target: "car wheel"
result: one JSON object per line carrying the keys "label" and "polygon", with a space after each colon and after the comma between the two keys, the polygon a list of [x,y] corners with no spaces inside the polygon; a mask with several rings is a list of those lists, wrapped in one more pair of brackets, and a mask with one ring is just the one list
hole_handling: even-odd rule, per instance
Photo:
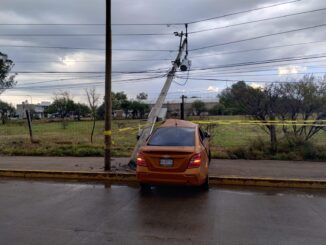
{"label": "car wheel", "polygon": [[149,191],[151,186],[149,184],[141,183],[140,184],[141,191]]}
{"label": "car wheel", "polygon": [[209,177],[207,176],[205,180],[205,181],[202,186],[201,186],[203,190],[208,191],[209,189]]}

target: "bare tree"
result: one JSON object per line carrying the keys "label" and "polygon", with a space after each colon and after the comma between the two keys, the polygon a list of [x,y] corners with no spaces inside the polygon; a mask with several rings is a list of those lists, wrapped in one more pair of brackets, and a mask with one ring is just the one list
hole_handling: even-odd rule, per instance
{"label": "bare tree", "polygon": [[270,135],[271,149],[274,154],[277,150],[277,135],[275,122],[279,121],[283,122],[282,130],[288,140],[295,140],[299,143],[303,141],[308,141],[315,135],[322,130],[326,131],[326,76],[319,78],[312,76],[305,76],[298,81],[294,80],[286,83],[274,83],[260,89],[253,88],[247,85],[243,82],[239,82],[235,84],[231,88],[224,91],[222,93],[220,102],[224,102],[226,106],[234,107],[255,119],[260,121],[265,131]]}
{"label": "bare tree", "polygon": [[[308,75],[303,77],[300,81],[296,82],[281,84],[276,86],[277,93],[280,95],[278,110],[278,116],[280,120],[290,120],[290,124],[285,124],[282,128],[285,135],[289,137],[293,137],[298,140],[308,141],[315,135],[322,130],[326,130],[326,125],[324,120],[326,119],[326,76],[319,78],[317,78],[311,75]],[[299,124],[295,122],[299,120]]]}
{"label": "bare tree", "polygon": [[91,111],[91,114],[93,122],[91,134],[91,143],[93,143],[93,137],[96,124],[96,121],[97,111],[100,95],[96,93],[96,89],[94,88],[90,89],[87,89],[85,90],[88,101],[89,106]]}

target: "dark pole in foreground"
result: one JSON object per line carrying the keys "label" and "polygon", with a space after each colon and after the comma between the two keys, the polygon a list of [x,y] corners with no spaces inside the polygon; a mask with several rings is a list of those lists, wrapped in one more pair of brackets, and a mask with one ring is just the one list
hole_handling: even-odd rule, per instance
{"label": "dark pole in foreground", "polygon": [[33,137],[32,126],[31,117],[30,113],[28,109],[25,110],[26,116],[28,123],[30,138],[31,143],[34,143]]}
{"label": "dark pole in foreground", "polygon": [[186,96],[182,95],[181,100],[182,98],[181,106],[180,119],[183,120],[185,119],[184,113],[185,115],[184,110],[184,100]]}
{"label": "dark pole in foreground", "polygon": [[106,37],[105,70],[105,133],[104,131],[105,139],[105,170],[109,171],[111,168],[111,137],[112,133],[111,128],[112,113],[111,94],[112,85],[111,82],[112,60],[112,48],[111,25],[111,0],[106,0]]}

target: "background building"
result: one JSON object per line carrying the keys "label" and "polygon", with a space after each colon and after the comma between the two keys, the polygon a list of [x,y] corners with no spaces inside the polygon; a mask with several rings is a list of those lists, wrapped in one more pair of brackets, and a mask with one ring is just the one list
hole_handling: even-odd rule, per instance
{"label": "background building", "polygon": [[30,111],[33,118],[41,119],[45,118],[45,111],[51,104],[51,102],[44,101],[40,103],[36,104],[30,104],[26,101],[27,102],[22,102],[22,104],[17,104],[17,114],[20,120],[21,119],[25,119],[26,117],[26,110],[28,110]]}

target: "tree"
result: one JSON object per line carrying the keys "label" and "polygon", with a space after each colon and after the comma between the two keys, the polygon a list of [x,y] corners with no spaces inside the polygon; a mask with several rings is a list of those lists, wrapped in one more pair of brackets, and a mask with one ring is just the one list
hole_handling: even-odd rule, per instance
{"label": "tree", "polygon": [[326,75],[321,78],[317,78],[311,75],[307,75],[297,82],[278,84],[275,89],[277,90],[280,96],[278,112],[278,118],[281,120],[287,120],[294,121],[298,120],[309,121],[299,124],[283,125],[282,129],[285,135],[291,138],[298,140],[308,141],[315,135],[322,130],[326,130],[326,125],[324,121],[326,118]]}
{"label": "tree", "polygon": [[148,94],[144,92],[139,93],[136,97],[137,99],[138,100],[147,100],[148,98]]}
{"label": "tree", "polygon": [[127,101],[127,95],[123,92],[118,92],[116,93],[112,92],[112,109],[114,110],[118,110],[122,109],[121,106],[122,103],[126,101]]}
{"label": "tree", "polygon": [[[127,96],[124,92],[116,92],[118,93],[111,92],[112,102],[112,109],[115,110],[119,110],[123,109],[121,105],[127,101],[128,101]],[[103,120],[105,115],[105,103],[103,102],[98,108],[97,113],[97,117]],[[102,99],[105,101],[105,98]]]}
{"label": "tree", "polygon": [[8,120],[8,116],[11,116],[15,114],[15,108],[11,105],[7,103],[0,100],[0,119],[2,123],[2,124],[6,124],[7,120]]}
{"label": "tree", "polygon": [[[224,101],[233,100],[233,105],[235,105],[246,114],[264,123],[263,127],[270,136],[271,145],[271,149],[274,154],[277,150],[277,139],[275,123],[269,122],[274,120],[289,121],[292,123],[284,123],[282,127],[284,135],[289,139],[308,141],[321,130],[326,130],[326,126],[325,121],[319,121],[326,119],[326,76],[317,79],[313,76],[304,76],[301,80],[297,81],[294,80],[287,83],[274,83],[264,88],[253,88],[247,85],[243,82],[239,82],[228,89],[223,91],[220,98]],[[304,122],[297,123],[297,119]]]}
{"label": "tree", "polygon": [[212,115],[224,115],[225,111],[225,106],[223,104],[217,103],[217,104],[213,106],[214,107],[210,109],[209,112]]}
{"label": "tree", "polygon": [[91,111],[89,107],[85,104],[79,103],[74,103],[73,109],[74,108],[73,112],[76,117],[77,115],[77,120],[80,121],[81,119],[81,117],[85,117],[91,113]]}
{"label": "tree", "polygon": [[56,94],[55,95],[53,103],[47,108],[47,113],[53,114],[57,114],[61,117],[59,118],[64,118],[71,114],[75,109],[75,104],[71,97],[69,93],[69,92],[64,91],[66,92],[63,92]]}
{"label": "tree", "polygon": [[136,117],[144,118],[146,112],[148,112],[149,108],[150,107],[146,104],[142,102],[138,101],[133,101],[131,102],[130,102],[129,106],[132,111],[133,119],[138,118]]}
{"label": "tree", "polygon": [[97,112],[97,118],[101,120],[104,120],[105,112],[105,104],[103,103],[98,107]]}
{"label": "tree", "polygon": [[219,99],[219,103],[226,109],[227,114],[238,115],[244,115],[245,113],[245,109],[240,101],[236,100],[234,97],[235,94],[239,94],[243,91],[247,91],[247,85],[242,81],[237,82],[239,83],[234,84],[231,88],[227,88],[222,91],[220,95],[218,95]]}
{"label": "tree", "polygon": [[[249,115],[255,119],[260,121],[265,122],[271,121],[276,119],[276,115],[277,101],[279,97],[277,92],[272,85],[264,88],[265,89],[258,88],[254,88],[247,85],[244,81],[240,81],[229,88],[225,89],[220,96],[220,103],[224,105],[226,109],[227,108],[234,108],[238,111],[240,111],[245,114]],[[276,128],[274,124],[269,124],[267,123],[263,125],[263,129],[270,135],[271,149],[272,153],[275,153],[277,150],[277,141]]]}
{"label": "tree", "polygon": [[70,95],[69,92],[65,91],[57,94],[55,94],[54,101],[51,105],[47,108],[46,113],[53,114],[58,114],[62,120],[62,125],[64,129],[67,127],[66,117],[67,117],[72,114],[75,110],[76,109],[75,104]]}
{"label": "tree", "polygon": [[87,89],[85,90],[87,97],[89,106],[91,113],[92,118],[93,120],[93,124],[91,134],[91,143],[93,143],[93,137],[96,124],[96,117],[98,104],[100,96],[96,92],[95,88],[91,89]]}
{"label": "tree", "polygon": [[128,117],[129,111],[130,110],[132,109],[132,102],[131,102],[127,100],[125,101],[123,101],[121,105],[121,109],[124,111],[125,117],[126,118]]}
{"label": "tree", "polygon": [[9,75],[12,68],[13,68],[14,64],[12,60],[6,58],[8,56],[0,52],[0,95],[7,89],[14,87],[17,83],[15,80],[15,75]]}
{"label": "tree", "polygon": [[195,100],[192,104],[192,107],[195,112],[197,116],[199,116],[201,112],[205,111],[205,103],[203,101],[199,100]]}

